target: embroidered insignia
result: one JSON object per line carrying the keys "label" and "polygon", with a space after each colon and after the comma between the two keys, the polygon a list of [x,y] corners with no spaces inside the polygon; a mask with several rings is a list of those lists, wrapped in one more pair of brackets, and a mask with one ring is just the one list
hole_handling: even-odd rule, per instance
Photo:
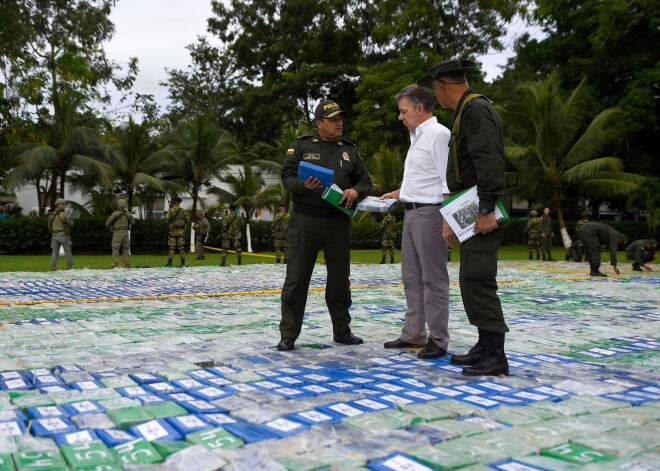
{"label": "embroidered insignia", "polygon": [[288,148],[286,154],[289,155],[290,155],[294,153],[294,149],[292,148]]}
{"label": "embroidered insignia", "polygon": [[320,154],[312,153],[304,153],[302,159],[305,160],[320,160],[321,158]]}
{"label": "embroidered insignia", "polygon": [[342,156],[344,160],[349,161],[350,161],[350,158],[348,153],[344,151]]}

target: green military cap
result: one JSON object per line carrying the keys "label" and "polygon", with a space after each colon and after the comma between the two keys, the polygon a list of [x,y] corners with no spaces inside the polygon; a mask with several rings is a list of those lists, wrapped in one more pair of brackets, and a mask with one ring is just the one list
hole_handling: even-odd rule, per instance
{"label": "green military cap", "polygon": [[428,74],[417,81],[417,85],[424,87],[430,87],[433,81],[449,75],[458,75],[463,74],[467,71],[475,69],[477,66],[475,62],[470,60],[465,60],[451,59],[453,60],[448,60],[437,63],[428,69]]}

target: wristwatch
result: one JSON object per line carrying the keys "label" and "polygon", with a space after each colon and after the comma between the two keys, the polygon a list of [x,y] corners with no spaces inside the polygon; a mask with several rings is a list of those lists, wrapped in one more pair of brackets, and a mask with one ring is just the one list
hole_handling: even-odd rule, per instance
{"label": "wristwatch", "polygon": [[480,208],[479,211],[481,214],[485,216],[493,212],[493,210],[485,208]]}

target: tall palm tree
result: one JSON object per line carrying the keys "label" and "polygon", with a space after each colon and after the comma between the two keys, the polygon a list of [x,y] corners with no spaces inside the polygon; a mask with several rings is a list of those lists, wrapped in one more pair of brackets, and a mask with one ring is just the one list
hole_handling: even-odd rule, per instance
{"label": "tall palm tree", "polygon": [[4,186],[11,188],[18,188],[27,184],[34,184],[37,188],[40,211],[42,215],[46,205],[54,206],[54,201],[59,197],[64,198],[66,185],[71,171],[77,170],[87,175],[94,175],[105,187],[110,187],[114,176],[112,168],[102,160],[102,156],[108,152],[108,146],[99,138],[98,131],[106,122],[95,116],[90,111],[80,112],[84,102],[81,96],[74,93],[62,93],[57,95],[57,110],[49,127],[49,134],[45,143],[41,142],[30,143],[19,146],[13,151],[18,160],[18,166],[5,177]]}
{"label": "tall palm tree", "polygon": [[585,127],[590,110],[585,79],[565,100],[560,87],[558,74],[555,70],[543,83],[523,83],[519,88],[523,97],[507,109],[500,109],[504,124],[506,137],[506,155],[515,171],[507,172],[507,183],[510,189],[523,188],[527,190],[547,190],[551,196],[553,206],[557,214],[564,245],[569,248],[571,240],[566,229],[562,209],[563,198],[568,191],[576,192],[585,197],[608,197],[626,195],[636,189],[642,177],[624,172],[621,160],[611,155],[621,137],[622,111],[615,108],[603,110]]}
{"label": "tall palm tree", "polygon": [[145,120],[138,124],[130,116],[128,123],[119,129],[116,149],[112,156],[111,163],[117,176],[115,180],[115,189],[126,195],[129,212],[132,208],[136,194],[147,188],[161,192],[170,191],[183,191],[184,187],[173,182],[160,178],[167,169],[176,166],[179,161],[174,146],[170,144],[161,147],[157,140],[152,136],[153,124]]}
{"label": "tall palm tree", "polygon": [[211,114],[197,116],[183,123],[177,133],[177,137],[174,144],[177,148],[178,162],[174,167],[170,166],[168,170],[169,174],[186,187],[193,199],[193,214],[195,213],[199,197],[199,191],[202,185],[209,186],[211,180],[220,177],[222,172],[231,164],[239,161],[241,154],[238,144],[232,136],[216,127]]}

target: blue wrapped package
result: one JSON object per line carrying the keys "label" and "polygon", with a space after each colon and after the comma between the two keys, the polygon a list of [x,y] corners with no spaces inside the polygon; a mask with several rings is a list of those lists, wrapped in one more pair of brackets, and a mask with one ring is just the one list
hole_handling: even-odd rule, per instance
{"label": "blue wrapped package", "polygon": [[334,171],[330,169],[309,163],[307,162],[301,161],[299,165],[298,174],[298,179],[305,181],[310,176],[317,178],[321,183],[325,187],[330,187],[332,184],[334,175]]}

